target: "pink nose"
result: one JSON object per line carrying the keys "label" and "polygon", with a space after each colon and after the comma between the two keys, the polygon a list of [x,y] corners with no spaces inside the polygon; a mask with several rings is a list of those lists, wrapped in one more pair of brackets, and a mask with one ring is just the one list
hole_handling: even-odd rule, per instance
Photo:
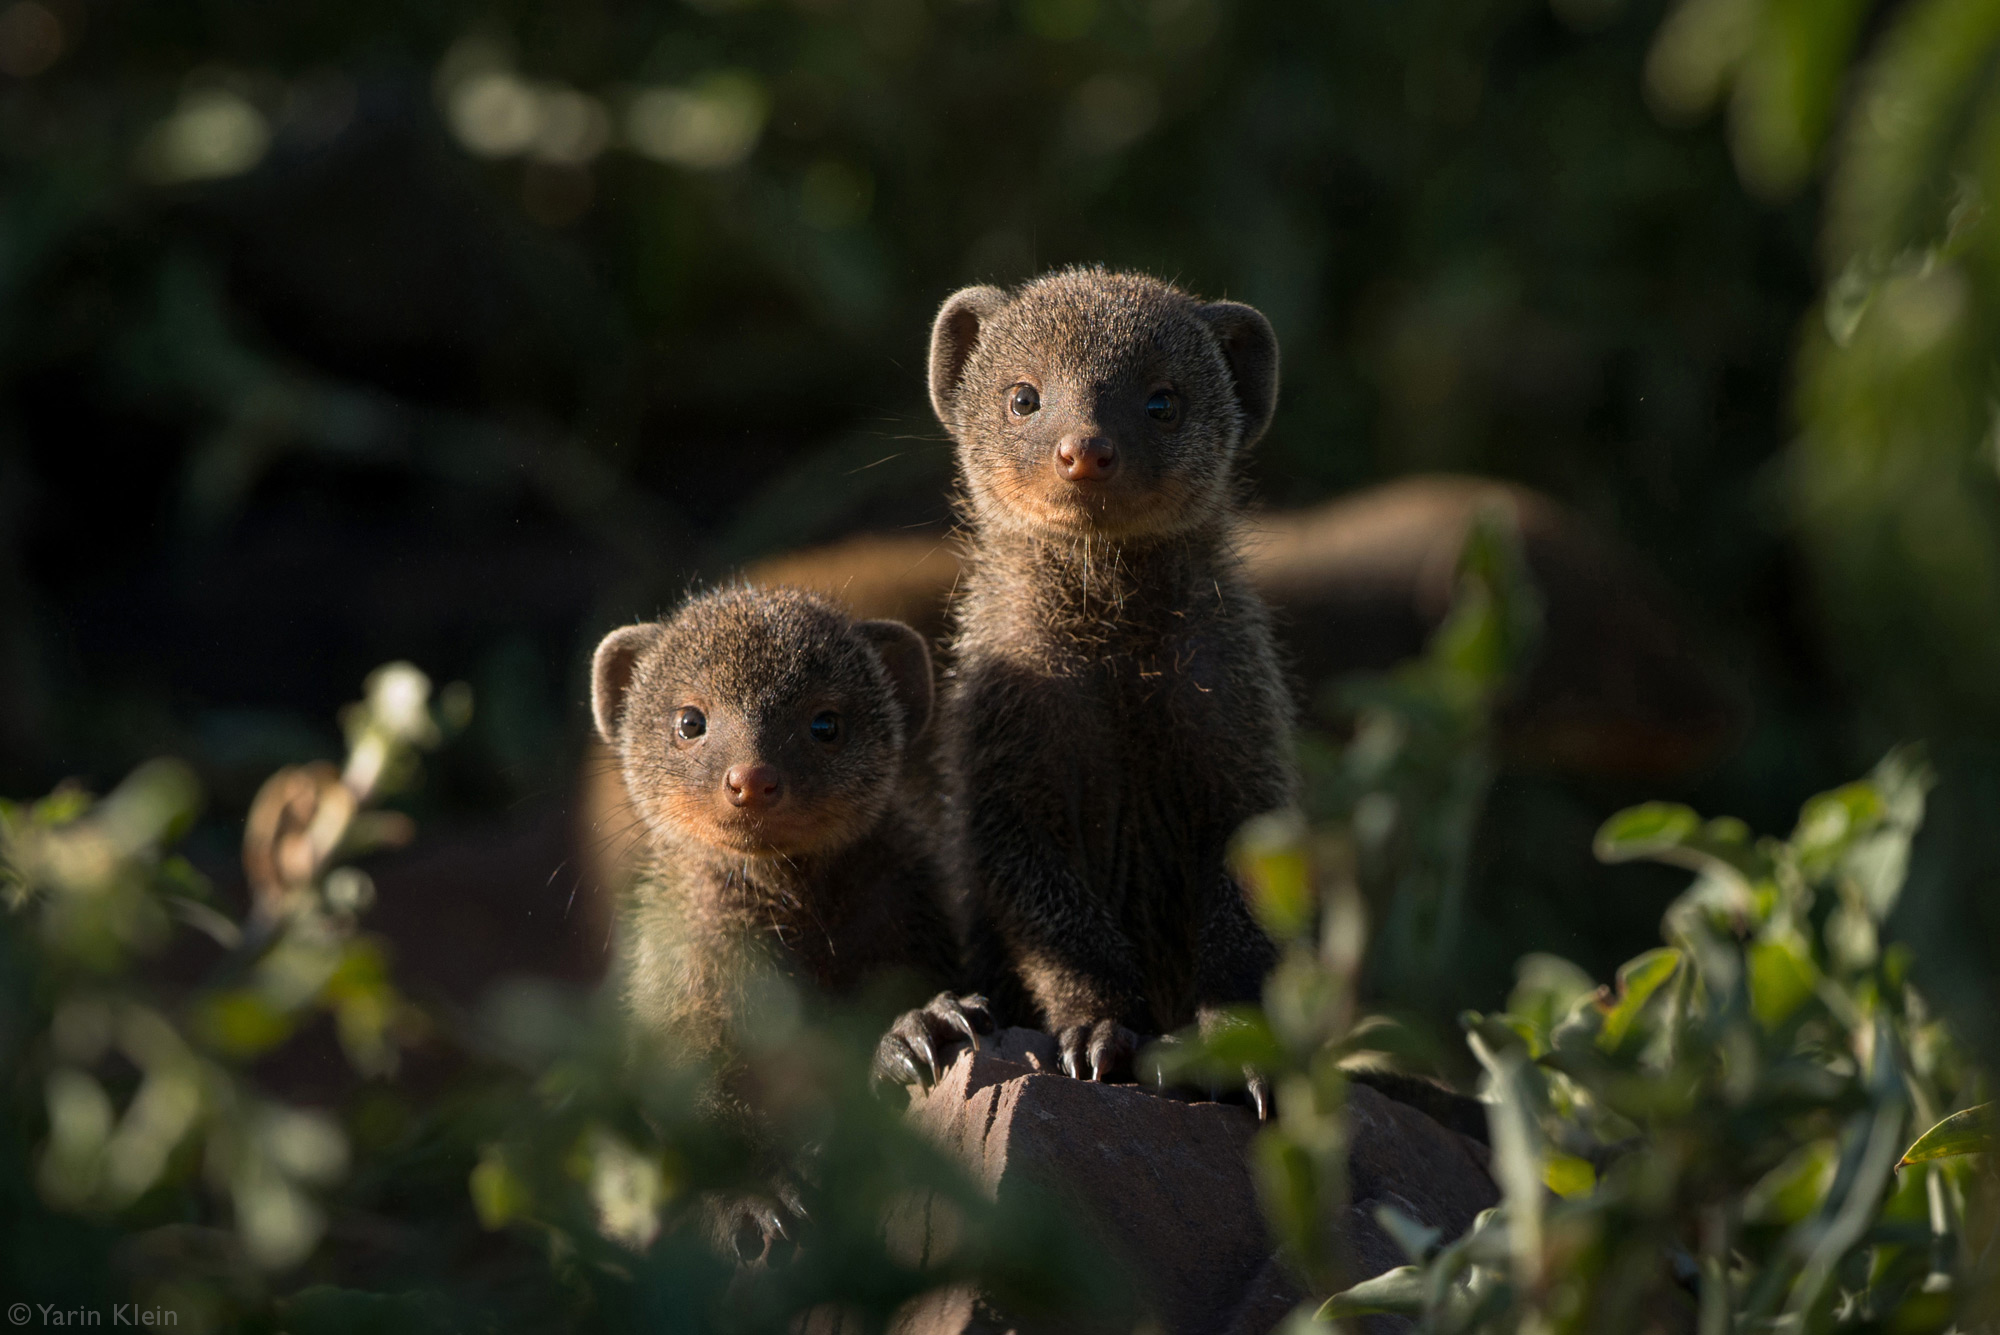
{"label": "pink nose", "polygon": [[754,810],[775,805],[781,794],[781,780],[778,770],[773,766],[761,763],[732,766],[724,776],[725,789],[729,802],[736,807]]}
{"label": "pink nose", "polygon": [[1055,448],[1055,468],[1066,479],[1072,481],[1102,480],[1111,474],[1117,463],[1114,445],[1104,436],[1093,435],[1081,437],[1065,436]]}

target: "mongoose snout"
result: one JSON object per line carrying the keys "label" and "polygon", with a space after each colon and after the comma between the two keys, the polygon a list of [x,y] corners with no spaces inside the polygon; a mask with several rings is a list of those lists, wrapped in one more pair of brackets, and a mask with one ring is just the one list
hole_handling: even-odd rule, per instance
{"label": "mongoose snout", "polygon": [[777,805],[783,794],[782,778],[775,765],[757,764],[731,766],[725,773],[724,783],[728,800],[733,806],[750,810],[762,810]]}
{"label": "mongoose snout", "polygon": [[1067,435],[1059,443],[1056,450],[1056,467],[1061,476],[1072,482],[1090,482],[1108,478],[1116,467],[1117,457],[1115,448],[1108,438],[1096,435],[1083,436]]}
{"label": "mongoose snout", "polygon": [[808,596],[780,591],[725,590],[693,601],[671,622],[629,627],[606,638],[597,661],[600,728],[620,746],[627,785],[656,838],[755,857],[792,858],[829,852],[868,833],[894,803],[908,738],[923,727],[930,709],[929,656],[915,633],[895,622],[848,623],[837,611]]}
{"label": "mongoose snout", "polygon": [[[849,750],[841,745],[842,711],[822,707],[843,691],[816,687],[805,701],[766,697],[701,709],[684,705],[680,716],[699,713],[705,724],[692,737],[681,720],[647,765],[661,814],[699,842],[755,857],[799,857],[837,847],[867,828],[890,802],[903,729],[871,707],[864,683],[853,705],[865,743]],[[721,684],[710,675],[696,674],[683,689],[689,694],[716,696]]]}

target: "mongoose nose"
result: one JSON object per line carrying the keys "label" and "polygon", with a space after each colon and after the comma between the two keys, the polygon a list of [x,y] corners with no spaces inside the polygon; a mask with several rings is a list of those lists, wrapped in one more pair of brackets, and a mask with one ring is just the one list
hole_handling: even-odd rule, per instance
{"label": "mongoose nose", "polygon": [[1094,435],[1082,437],[1065,436],[1056,447],[1055,460],[1057,471],[1066,479],[1072,481],[1100,480],[1109,476],[1116,466],[1115,448],[1107,437]]}
{"label": "mongoose nose", "polygon": [[781,781],[778,769],[768,764],[733,765],[724,776],[725,789],[729,802],[735,806],[752,810],[775,805],[781,793]]}

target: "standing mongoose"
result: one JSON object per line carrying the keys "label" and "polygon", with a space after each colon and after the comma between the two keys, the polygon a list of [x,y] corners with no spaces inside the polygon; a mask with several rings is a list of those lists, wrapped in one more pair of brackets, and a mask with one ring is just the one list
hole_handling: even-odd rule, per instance
{"label": "standing mongoose", "polygon": [[[1232,302],[1204,302],[1150,277],[1083,267],[1049,274],[1011,292],[982,285],[952,295],[935,321],[929,362],[932,404],[956,443],[970,542],[938,738],[948,789],[948,854],[971,902],[974,966],[1005,1022],[1037,1023],[1056,1035],[1065,1071],[1096,1080],[1129,1065],[1138,1035],[1221,1021],[1223,1006],[1257,999],[1274,954],[1225,866],[1226,845],[1243,820],[1293,800],[1292,707],[1262,605],[1247,584],[1238,554],[1239,457],[1269,425],[1279,382],[1276,335],[1258,310]],[[914,1017],[940,1041],[951,1038],[938,1013]]]}
{"label": "standing mongoose", "polygon": [[[626,789],[643,825],[643,866],[623,913],[620,970],[629,1010],[639,1029],[721,1067],[712,1113],[754,1129],[756,1111],[731,1080],[731,1044],[755,1005],[760,983],[774,973],[822,996],[845,997],[894,973],[927,993],[956,982],[959,952],[927,843],[906,815],[903,782],[906,749],[930,717],[933,691],[929,652],[921,636],[899,621],[853,621],[817,595],[735,586],[692,598],[669,621],[626,626],[604,637],[593,662],[593,708],[598,731],[617,756]],[[711,1226],[747,1258],[785,1231],[769,1203],[732,1202]],[[967,1030],[985,1018],[975,997],[951,1013]]]}

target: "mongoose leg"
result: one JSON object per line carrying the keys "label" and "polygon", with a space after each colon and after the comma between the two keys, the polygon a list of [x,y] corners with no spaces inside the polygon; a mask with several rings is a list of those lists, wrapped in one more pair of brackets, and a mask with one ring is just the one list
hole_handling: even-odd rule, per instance
{"label": "mongoose leg", "polygon": [[994,1032],[987,999],[977,994],[958,995],[948,991],[939,993],[923,1007],[905,1013],[895,1021],[879,1043],[873,1065],[873,1080],[879,1085],[893,1084],[922,1086],[935,1083],[950,1062],[950,1053],[962,1042],[978,1050],[978,1034]]}

